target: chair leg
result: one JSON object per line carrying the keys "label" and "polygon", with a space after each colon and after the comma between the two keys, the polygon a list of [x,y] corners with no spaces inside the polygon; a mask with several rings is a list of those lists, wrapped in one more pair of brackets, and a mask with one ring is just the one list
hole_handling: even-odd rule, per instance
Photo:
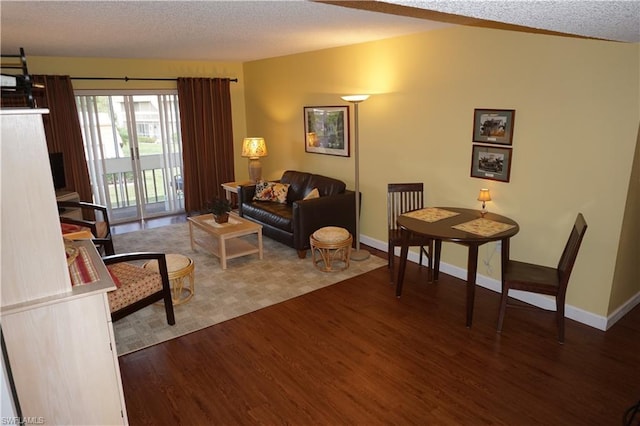
{"label": "chair leg", "polygon": [[428,278],[429,282],[434,282],[434,269],[433,271],[434,263],[434,251],[433,244],[434,246],[433,240],[430,240],[426,250],[425,253],[427,257],[428,263]]}
{"label": "chair leg", "polygon": [[506,310],[508,295],[508,287],[506,287],[503,282],[502,289],[501,301],[500,306],[499,315],[497,327],[497,332],[501,332],[502,330],[503,322]]}
{"label": "chair leg", "polygon": [[388,250],[388,268],[390,272],[390,284],[393,285],[395,281],[394,278],[394,266],[395,262],[394,247],[393,245],[389,245]]}
{"label": "chair leg", "polygon": [[167,321],[168,325],[175,325],[175,318],[173,306],[173,302],[170,290],[169,292],[165,291],[164,294],[164,303]]}
{"label": "chair leg", "polygon": [[556,299],[556,317],[558,332],[558,337],[559,343],[564,344],[564,334],[565,329],[564,327],[565,307],[564,298],[558,296]]}

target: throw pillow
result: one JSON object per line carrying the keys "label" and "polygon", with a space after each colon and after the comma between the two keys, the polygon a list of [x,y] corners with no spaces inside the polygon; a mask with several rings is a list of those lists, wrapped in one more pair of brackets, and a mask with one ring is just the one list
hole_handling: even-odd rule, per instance
{"label": "throw pillow", "polygon": [[265,181],[260,181],[256,183],[255,195],[253,199],[260,201],[271,201],[272,195],[271,191],[271,187],[272,183]]}
{"label": "throw pillow", "polygon": [[256,190],[254,200],[261,201],[272,201],[284,204],[287,202],[287,197],[288,191],[290,184],[285,184],[273,182],[258,182],[256,185]]}
{"label": "throw pillow", "polygon": [[287,202],[287,198],[288,190],[290,186],[289,184],[275,183],[274,182],[273,189],[273,201],[284,204]]}
{"label": "throw pillow", "polygon": [[318,198],[320,197],[319,192],[317,188],[313,188],[303,199],[304,200],[306,200]]}

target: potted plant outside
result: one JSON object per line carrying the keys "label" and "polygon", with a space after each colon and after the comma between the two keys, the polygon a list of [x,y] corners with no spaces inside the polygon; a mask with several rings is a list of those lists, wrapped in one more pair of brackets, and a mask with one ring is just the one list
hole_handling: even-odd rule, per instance
{"label": "potted plant outside", "polygon": [[229,218],[229,212],[232,210],[230,201],[225,198],[216,198],[210,205],[210,211],[213,215],[216,222],[219,223],[227,223]]}

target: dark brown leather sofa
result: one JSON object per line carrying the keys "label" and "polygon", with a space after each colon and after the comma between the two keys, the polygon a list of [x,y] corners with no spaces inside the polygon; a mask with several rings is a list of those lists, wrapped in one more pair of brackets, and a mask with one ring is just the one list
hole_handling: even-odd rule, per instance
{"label": "dark brown leather sofa", "polygon": [[[355,192],[346,189],[346,184],[339,180],[324,176],[304,172],[288,170],[277,182],[289,184],[286,204],[270,201],[259,201],[253,200],[255,193],[255,185],[241,186],[238,191],[239,207],[240,216],[261,224],[263,228],[263,234],[297,250],[299,258],[304,258],[310,246],[309,238],[311,234],[320,228],[327,226],[338,226],[346,229],[355,236]],[[317,187],[320,197],[306,200],[302,200],[312,189]]]}

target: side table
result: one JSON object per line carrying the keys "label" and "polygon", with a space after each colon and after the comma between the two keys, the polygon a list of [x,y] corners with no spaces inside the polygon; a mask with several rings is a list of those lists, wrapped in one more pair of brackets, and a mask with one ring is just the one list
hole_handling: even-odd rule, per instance
{"label": "side table", "polygon": [[[179,254],[165,254],[166,259],[168,274],[172,290],[172,299],[175,306],[189,301],[193,296],[195,292],[194,279],[194,263],[192,259],[186,256]],[[152,260],[143,264],[143,267],[158,272],[159,270],[157,260]],[[185,277],[189,279],[189,286],[185,287],[184,282]]]}
{"label": "side table", "polygon": [[238,194],[238,188],[239,186],[252,184],[254,182],[248,181],[237,181],[233,182],[229,182],[223,183],[221,185],[225,192],[227,200],[231,202],[233,206],[234,205],[235,205],[232,199],[232,194]]}

